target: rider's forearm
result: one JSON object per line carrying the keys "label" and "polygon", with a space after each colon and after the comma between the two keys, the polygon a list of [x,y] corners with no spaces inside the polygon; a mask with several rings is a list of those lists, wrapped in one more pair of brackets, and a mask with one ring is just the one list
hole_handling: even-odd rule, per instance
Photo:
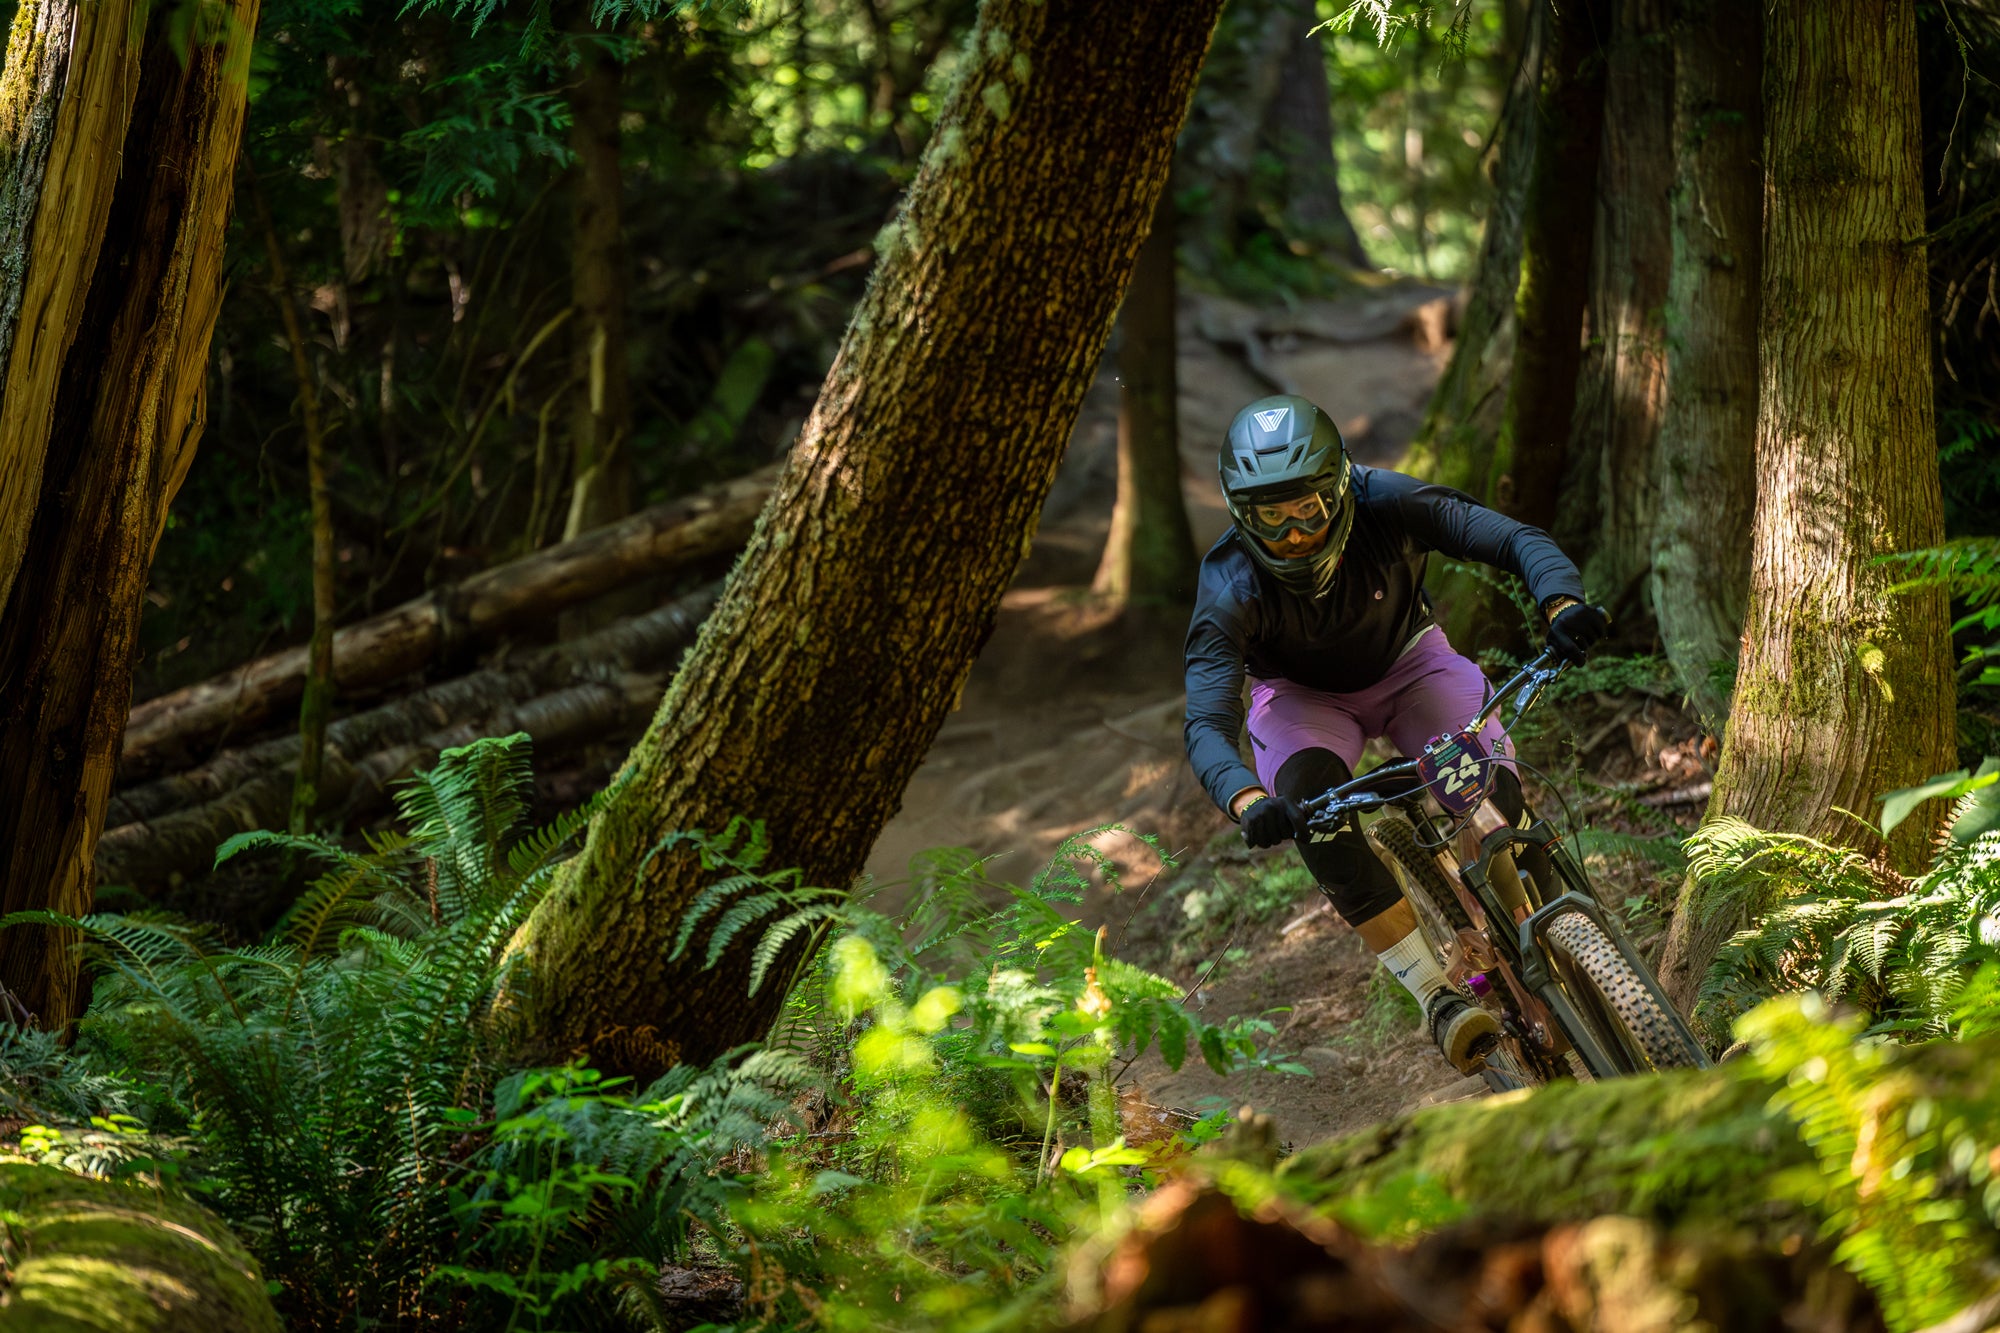
{"label": "rider's forearm", "polygon": [[1245,811],[1258,800],[1266,798],[1269,794],[1261,785],[1254,785],[1243,789],[1232,796],[1226,806],[1226,811],[1233,820],[1240,821]]}

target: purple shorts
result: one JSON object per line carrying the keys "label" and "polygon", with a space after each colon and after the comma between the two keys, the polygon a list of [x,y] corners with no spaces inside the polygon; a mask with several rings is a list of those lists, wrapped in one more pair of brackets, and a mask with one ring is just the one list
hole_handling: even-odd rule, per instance
{"label": "purple shorts", "polygon": [[[1335,752],[1352,770],[1367,740],[1385,735],[1403,756],[1415,756],[1433,738],[1463,726],[1488,697],[1489,685],[1478,665],[1452,649],[1441,627],[1432,626],[1395,662],[1381,681],[1365,690],[1342,694],[1323,693],[1287,680],[1253,678],[1247,725],[1257,777],[1266,790],[1276,791],[1275,776],[1286,761],[1301,750],[1320,746]],[[1481,732],[1490,753],[1505,753],[1494,745],[1504,734],[1497,718],[1489,718]]]}

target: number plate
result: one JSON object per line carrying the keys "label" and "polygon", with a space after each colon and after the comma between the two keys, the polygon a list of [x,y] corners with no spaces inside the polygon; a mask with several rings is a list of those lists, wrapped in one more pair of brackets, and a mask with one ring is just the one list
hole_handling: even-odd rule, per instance
{"label": "number plate", "polygon": [[1418,772],[1442,807],[1453,815],[1466,815],[1485,798],[1490,783],[1492,768],[1484,742],[1476,732],[1461,732],[1436,738],[1428,744],[1418,762]]}

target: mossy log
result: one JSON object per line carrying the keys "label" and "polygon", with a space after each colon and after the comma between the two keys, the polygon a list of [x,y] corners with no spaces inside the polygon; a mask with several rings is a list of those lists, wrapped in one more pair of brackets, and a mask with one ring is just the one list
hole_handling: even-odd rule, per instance
{"label": "mossy log", "polygon": [[0,1165],[0,1321],[12,1333],[146,1333],[199,1328],[208,1333],[259,1333],[282,1328],[256,1263],[220,1221],[193,1204],[156,1190],[81,1177],[49,1167],[17,1163]]}

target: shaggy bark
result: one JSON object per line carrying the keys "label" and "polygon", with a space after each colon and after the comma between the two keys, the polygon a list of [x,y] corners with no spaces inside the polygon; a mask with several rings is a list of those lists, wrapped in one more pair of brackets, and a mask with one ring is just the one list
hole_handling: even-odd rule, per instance
{"label": "shaggy bark", "polygon": [[[1903,871],[1922,866],[1943,810],[1905,821],[1886,849],[1862,820],[1884,791],[1918,782],[1954,766],[1954,695],[1944,590],[1892,596],[1896,575],[1876,558],[1940,542],[1942,513],[1933,421],[1913,11],[1909,0],[1787,0],[1766,9],[1764,74],[1766,214],[1763,254],[1757,459],[1759,478],[1743,656],[1708,818],[1725,815],[1886,855]],[[1685,1010],[1722,941],[1762,909],[1754,901],[1696,920],[1691,883],[1683,888],[1662,961],[1662,981]]]}
{"label": "shaggy bark", "polygon": [[[43,909],[79,916],[91,903],[93,855],[128,709],[138,613],[154,548],[199,436],[207,351],[221,295],[221,263],[257,0],[233,0],[202,11],[202,23],[176,34],[165,12],[137,24],[128,4],[105,4],[99,14],[127,41],[145,40],[139,75],[118,151],[79,157],[64,170],[118,176],[68,355],[50,381],[48,444],[18,572],[0,617],[0,903],[6,910]],[[76,959],[60,939],[37,927],[0,932],[0,982],[47,1025],[65,1024],[77,1007]],[[38,248],[46,227],[68,228],[70,219],[44,211],[34,224]],[[11,416],[22,349],[17,338],[6,411]],[[102,58],[124,59],[114,46]]]}
{"label": "shaggy bark", "polygon": [[584,1051],[604,1066],[651,1071],[676,1058],[701,1061],[765,1033],[783,998],[776,986],[745,996],[750,931],[713,971],[667,953],[683,909],[710,879],[691,848],[652,851],[669,830],[720,830],[736,816],[767,822],[772,866],[798,867],[809,882],[843,887],[854,878],[961,688],[1036,522],[1159,196],[1220,0],[1153,9],[990,0],[968,42],[965,66],[902,208],[881,238],[881,260],[773,498],[707,627],[626,766],[626,782],[515,942],[533,977],[513,1012],[524,1047]]}
{"label": "shaggy bark", "polygon": [[130,4],[83,4],[73,0],[28,0],[15,13],[0,89],[0,369],[5,392],[0,394],[0,607],[4,607],[23,559],[40,489],[58,380],[80,319],[116,183],[115,164],[125,133],[138,77],[139,45],[130,38]]}
{"label": "shaggy bark", "polygon": [[[543,651],[513,665],[474,672],[333,723],[325,738],[326,759],[316,813],[352,819],[388,806],[394,782],[435,761],[440,751],[484,736],[527,732],[541,758],[622,734],[628,739],[642,729],[669,671],[714,603],[713,585],[659,609]],[[300,738],[294,735],[219,754],[197,769],[164,778],[112,797],[95,862],[102,883],[147,885],[208,870],[218,844],[237,832],[281,824],[287,809],[288,775],[296,762]]]}
{"label": "shaggy bark", "polygon": [[1665,314],[1672,254],[1669,202],[1673,177],[1672,124],[1673,73],[1668,36],[1668,0],[1616,0],[1613,36],[1605,55],[1607,73],[1589,301],[1590,340],[1579,375],[1568,446],[1567,476],[1554,533],[1583,568],[1586,584],[1620,618],[1640,608],[1647,586],[1658,505],[1654,460],[1666,388]]}
{"label": "shaggy bark", "polygon": [[86,1178],[53,1168],[16,1162],[0,1165],[0,1205],[8,1221],[0,1233],[0,1303],[7,1329],[25,1333],[177,1333],[194,1327],[209,1333],[276,1333],[281,1327],[255,1260],[221,1222],[199,1207],[158,1189]]}
{"label": "shaggy bark", "polygon": [[1565,468],[1581,353],[1580,340],[1591,261],[1605,91],[1604,41],[1608,33],[1609,0],[1576,0],[1550,7],[1535,126],[1535,160],[1523,216],[1519,283],[1515,300],[1515,348],[1491,491],[1497,509],[1544,530],[1553,527]]}
{"label": "shaggy bark", "polygon": [[1191,604],[1199,564],[1183,495],[1179,446],[1176,312],[1177,216],[1171,189],[1164,189],[1139,256],[1121,310],[1121,343],[1117,354],[1121,397],[1117,441],[1117,491],[1107,543],[1095,580],[1096,590],[1118,602]]}
{"label": "shaggy bark", "polygon": [[[532,624],[617,587],[732,552],[745,542],[771,489],[774,472],[768,469],[646,510],[582,537],[496,567],[335,633],[334,678],[340,690],[354,692],[400,678],[441,658],[454,657],[472,643],[514,627]],[[307,666],[307,650],[296,648],[258,659],[229,673],[157,697],[132,709],[120,766],[120,780],[129,783],[199,764],[226,735],[253,730],[299,698]]]}
{"label": "shaggy bark", "polygon": [[1662,643],[1693,705],[1708,727],[1719,732],[1726,716],[1749,585],[1752,516],[1756,487],[1757,351],[1762,219],[1761,13],[1758,7],[1719,0],[1681,0],[1672,27],[1675,68],[1673,139],[1676,158],[1672,218],[1673,253],[1668,297],[1668,390],[1654,467],[1660,508],[1653,549],[1652,598]]}

